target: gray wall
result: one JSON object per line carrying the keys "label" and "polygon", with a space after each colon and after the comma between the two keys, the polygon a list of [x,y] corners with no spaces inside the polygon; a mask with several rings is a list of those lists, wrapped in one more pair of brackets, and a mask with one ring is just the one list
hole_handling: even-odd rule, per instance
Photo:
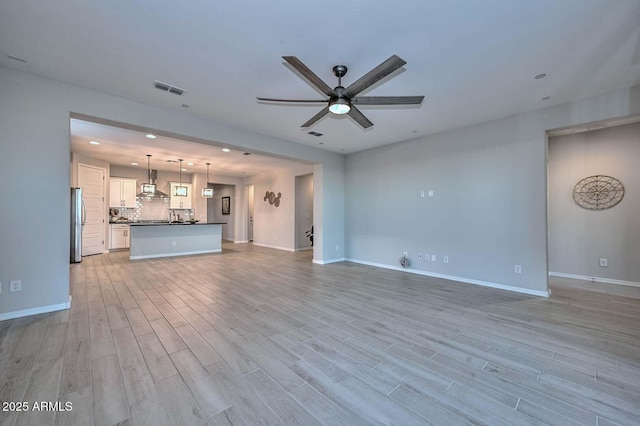
{"label": "gray wall", "polygon": [[[6,202],[0,203],[0,213],[3,220],[0,225],[0,281],[4,287],[0,299],[0,315],[31,309],[41,309],[67,303],[69,294],[69,214],[71,170],[70,163],[69,119],[72,113],[77,118],[97,117],[107,124],[134,124],[161,134],[204,143],[214,140],[230,147],[277,155],[318,164],[325,172],[322,178],[327,181],[326,194],[316,191],[315,207],[324,210],[323,199],[343,199],[343,156],[198,118],[186,112],[160,108],[22,72],[0,65],[0,177],[13,185],[0,185],[0,195],[3,200],[15,200],[15,193],[38,193],[38,197],[23,197],[19,203]],[[344,205],[333,204],[331,210],[341,209],[337,214],[327,215],[327,223],[323,226],[325,246],[344,245]],[[23,292],[13,293],[6,291],[9,280],[22,279]],[[321,248],[313,253],[320,260],[335,257],[335,251]]]}
{"label": "gray wall", "polygon": [[[239,216],[238,208],[239,204],[236,198],[236,189],[235,185],[213,184],[214,194],[213,198],[207,200],[207,208],[208,214],[207,219],[209,222],[222,223],[228,223],[222,226],[222,238],[226,240],[236,241],[235,234],[235,218]],[[230,197],[230,215],[222,215],[222,197]]]}
{"label": "gray wall", "polygon": [[[358,261],[396,268],[403,251],[409,251],[415,272],[447,277],[501,287],[509,287],[542,295],[547,289],[547,243],[546,130],[640,112],[640,91],[637,86],[633,91],[621,91],[472,126],[393,145],[348,155],[345,165],[347,257]],[[437,262],[417,260],[417,252],[437,254]],[[515,264],[522,265],[522,274],[513,273]],[[428,190],[434,190],[434,198],[428,198]],[[443,263],[442,256],[449,256],[449,263]],[[425,191],[425,198],[420,198],[420,191]]]}
{"label": "gray wall", "polygon": [[[551,272],[640,283],[640,228],[638,220],[640,209],[640,169],[637,164],[640,157],[640,123],[617,127],[549,138],[549,268]],[[625,188],[624,198],[618,205],[610,209],[599,211],[592,211],[581,208],[573,201],[572,192],[576,183],[583,178],[598,174],[611,176],[620,180]],[[608,267],[599,267],[599,258],[608,259]]]}

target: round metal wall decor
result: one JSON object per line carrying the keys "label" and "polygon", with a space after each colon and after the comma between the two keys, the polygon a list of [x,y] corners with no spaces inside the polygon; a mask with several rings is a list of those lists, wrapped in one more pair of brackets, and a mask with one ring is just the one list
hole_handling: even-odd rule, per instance
{"label": "round metal wall decor", "polygon": [[611,208],[618,204],[622,199],[624,195],[624,186],[620,181],[612,177],[604,175],[594,175],[581,180],[575,185],[573,192],[573,199],[580,207],[590,210],[602,210]]}

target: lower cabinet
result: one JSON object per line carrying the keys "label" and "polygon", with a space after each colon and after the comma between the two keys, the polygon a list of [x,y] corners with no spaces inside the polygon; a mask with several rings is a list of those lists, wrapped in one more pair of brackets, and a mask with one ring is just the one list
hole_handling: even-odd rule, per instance
{"label": "lower cabinet", "polygon": [[127,224],[110,224],[110,238],[109,249],[125,249],[130,247],[130,226]]}

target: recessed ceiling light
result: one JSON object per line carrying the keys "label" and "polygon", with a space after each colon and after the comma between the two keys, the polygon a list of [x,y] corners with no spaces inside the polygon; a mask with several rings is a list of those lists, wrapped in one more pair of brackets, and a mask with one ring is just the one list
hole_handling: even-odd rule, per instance
{"label": "recessed ceiling light", "polygon": [[542,73],[537,75],[533,78],[537,79],[541,79],[547,76],[546,75],[545,73],[544,73]]}
{"label": "recessed ceiling light", "polygon": [[550,96],[545,96],[541,98],[541,100],[545,101],[550,99]]}
{"label": "recessed ceiling light", "polygon": [[151,139],[156,139],[157,137],[153,134],[146,134],[145,137]]}
{"label": "recessed ceiling light", "polygon": [[192,162],[188,162],[187,164],[188,166],[192,166],[195,164]]}
{"label": "recessed ceiling light", "polygon": [[222,151],[227,153],[230,152],[230,149],[226,148],[223,148]]}
{"label": "recessed ceiling light", "polygon": [[182,168],[181,171],[187,171],[187,169],[186,168]]}
{"label": "recessed ceiling light", "polygon": [[91,144],[94,145],[100,145],[100,142],[93,140],[92,140],[88,142]]}
{"label": "recessed ceiling light", "polygon": [[246,156],[251,155],[251,153],[249,152],[243,152],[242,154]]}
{"label": "recessed ceiling light", "polygon": [[139,164],[136,162],[131,162],[131,165],[136,166]]}

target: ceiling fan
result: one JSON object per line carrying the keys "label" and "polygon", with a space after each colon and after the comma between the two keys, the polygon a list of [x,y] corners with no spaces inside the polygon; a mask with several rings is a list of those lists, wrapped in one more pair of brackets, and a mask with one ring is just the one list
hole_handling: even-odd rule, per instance
{"label": "ceiling fan", "polygon": [[341,85],[341,78],[345,76],[348,70],[345,65],[337,65],[333,67],[333,73],[338,79],[338,85],[333,89],[321,79],[295,56],[283,56],[283,59],[299,72],[314,86],[326,95],[329,99],[317,100],[257,98],[259,101],[293,103],[327,103],[329,104],[300,127],[306,128],[311,126],[330,112],[339,115],[347,114],[365,129],[370,127],[374,124],[367,118],[362,113],[355,105],[419,105],[423,100],[425,96],[363,96],[357,97],[358,94],[406,64],[404,60],[396,55],[393,55],[346,88]]}

